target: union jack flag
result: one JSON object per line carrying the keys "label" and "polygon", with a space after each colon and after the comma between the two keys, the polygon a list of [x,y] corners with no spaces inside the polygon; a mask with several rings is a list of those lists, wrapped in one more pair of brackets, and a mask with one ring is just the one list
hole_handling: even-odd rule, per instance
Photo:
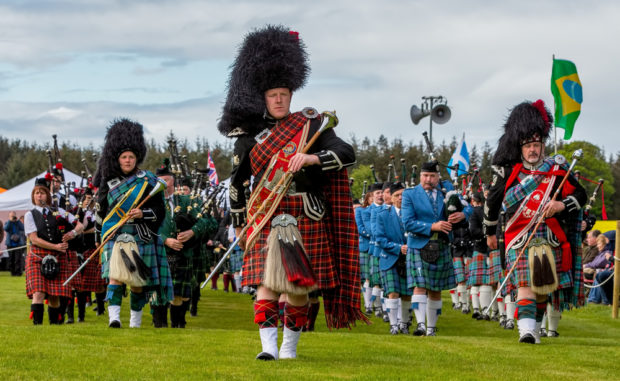
{"label": "union jack flag", "polygon": [[207,164],[209,172],[208,171],[209,179],[212,185],[217,185],[220,183],[219,182],[215,166],[211,156],[209,152],[208,153],[208,164]]}

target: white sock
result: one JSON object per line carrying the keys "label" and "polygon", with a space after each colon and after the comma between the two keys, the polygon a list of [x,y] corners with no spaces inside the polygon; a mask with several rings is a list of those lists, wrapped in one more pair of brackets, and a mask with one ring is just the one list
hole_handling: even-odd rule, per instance
{"label": "white sock", "polygon": [[381,306],[383,311],[387,310],[386,309],[386,302],[385,304],[386,299],[383,291],[381,291],[380,296]]}
{"label": "white sock", "polygon": [[488,285],[483,285],[479,287],[479,298],[480,308],[489,314],[490,310],[485,310],[490,304],[491,300],[493,296],[492,291],[492,287]]}
{"label": "white sock", "polygon": [[550,331],[555,331],[557,332],[558,325],[562,315],[562,312],[555,310],[551,304],[548,304],[547,307],[548,322],[548,326]]}
{"label": "white sock", "polygon": [[371,300],[373,301],[373,306],[375,307],[379,307],[381,304],[381,299],[380,301],[381,293],[381,289],[377,287],[373,287],[372,290],[372,296]]}
{"label": "white sock", "polygon": [[457,288],[454,288],[449,290],[451,298],[451,300],[453,304],[457,304],[459,301]]}
{"label": "white sock", "polygon": [[391,327],[398,324],[399,299],[386,299],[385,303],[386,305],[386,311],[387,311]]}
{"label": "white sock", "polygon": [[400,298],[398,298],[398,309],[397,307],[398,314],[397,319],[399,324],[401,323],[403,318],[401,305],[402,301],[402,299]]}
{"label": "white sock", "polygon": [[299,339],[301,334],[301,330],[297,331],[293,331],[285,326],[283,329],[283,338],[279,354],[279,359],[292,359],[296,358],[296,351]]}
{"label": "white sock", "polygon": [[458,301],[464,306],[468,304],[467,286],[465,285],[457,285],[457,287]]}
{"label": "white sock", "polygon": [[138,311],[130,310],[130,323],[129,327],[132,328],[138,328],[141,326],[142,316],[143,311],[142,310]]}
{"label": "white sock", "polygon": [[121,306],[119,305],[108,305],[108,309],[109,323],[116,321],[120,322],[120,314]]}
{"label": "white sock", "polygon": [[522,335],[522,332],[529,331],[533,333],[537,330],[536,329],[537,324],[534,318],[523,318],[517,320],[518,330],[519,328],[520,335]]}
{"label": "white sock", "polygon": [[239,291],[237,292],[241,292],[242,288],[241,283],[242,280],[241,275],[237,274],[235,275],[234,276],[234,280],[236,287],[236,289]]}
{"label": "white sock", "polygon": [[472,286],[471,289],[471,293],[472,307],[479,310],[480,308],[479,289],[479,287],[477,286]]}
{"label": "white sock", "polygon": [[427,323],[427,328],[432,327],[436,328],[437,324],[438,316],[441,314],[442,302],[441,300],[430,300],[429,298],[427,305],[426,313]]}
{"label": "white sock", "polygon": [[504,299],[505,301],[506,309],[506,313],[507,319],[512,320],[516,319],[515,318],[514,316],[516,311],[516,305],[514,301],[512,301],[512,299],[511,295],[506,295]]}
{"label": "white sock", "polygon": [[500,315],[505,315],[506,313],[506,309],[505,305],[504,300],[501,296],[498,296],[497,301],[498,310]]}
{"label": "white sock", "polygon": [[426,323],[426,315],[427,295],[413,295],[411,303],[412,303],[413,311],[415,315],[417,323]]}
{"label": "white sock", "polygon": [[372,300],[371,300],[373,288],[371,287],[365,287],[364,294],[364,299],[365,307],[368,308],[372,307]]}
{"label": "white sock", "polygon": [[544,313],[546,314],[544,314],[540,323],[541,327],[545,328],[546,330],[547,324],[547,320],[548,320],[547,318],[548,316],[546,312]]}
{"label": "white sock", "polygon": [[412,314],[411,305],[411,301],[404,300],[403,301],[401,297],[401,309],[400,307],[401,313],[401,325],[404,324],[408,324],[411,320]]}

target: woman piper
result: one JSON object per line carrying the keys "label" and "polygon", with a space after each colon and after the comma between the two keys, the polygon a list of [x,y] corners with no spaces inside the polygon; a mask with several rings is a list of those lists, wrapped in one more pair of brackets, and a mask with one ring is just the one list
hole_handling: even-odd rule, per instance
{"label": "woman piper", "polygon": [[[218,128],[226,136],[236,138],[230,187],[231,215],[238,237],[247,222],[253,221],[248,231],[243,268],[243,286],[258,287],[254,309],[263,348],[256,359],[267,360],[296,358],[297,344],[308,314],[308,293],[316,289],[322,291],[328,327],[348,327],[364,317],[359,308],[359,252],[351,198],[345,167],[355,163],[353,148],[336,136],[331,128],[322,133],[304,154],[301,149],[315,135],[324,119],[315,109],[307,108],[300,112],[290,113],[291,94],[303,86],[309,71],[306,52],[298,34],[280,26],[268,26],[247,35],[233,66],[229,82],[229,91]],[[286,294],[282,345],[278,352],[278,299],[280,294]],[[274,197],[272,192],[286,172],[295,174],[287,192]],[[250,199],[246,206],[243,185],[251,176],[255,178]],[[263,214],[259,205],[267,205]]]}
{"label": "woman piper", "polygon": [[31,244],[26,260],[26,288],[28,297],[32,299],[31,310],[31,316],[34,325],[42,325],[44,310],[43,302],[47,297],[48,303],[49,324],[61,324],[60,297],[72,298],[72,288],[79,283],[79,276],[66,286],[62,284],[78,267],[76,253],[68,250],[68,242],[78,236],[83,231],[83,227],[74,216],[60,208],[56,209],[51,208],[52,200],[48,184],[45,179],[37,179],[31,194],[31,200],[35,207],[30,211],[26,213],[24,222],[25,232]]}
{"label": "woman piper", "polygon": [[[172,282],[167,261],[162,242],[157,233],[165,217],[165,207],[163,193],[164,186],[152,172],[139,169],[147,150],[144,138],[142,125],[127,119],[120,119],[113,122],[107,132],[103,149],[93,183],[98,189],[96,227],[101,233],[100,237],[102,242],[112,235],[111,239],[105,244],[101,253],[102,277],[109,279],[106,297],[108,303],[109,327],[121,328],[120,314],[124,283],[130,286],[130,327],[140,327],[142,319],[142,309],[150,299],[155,316],[160,309],[165,309],[167,304],[172,298]],[[131,218],[124,224],[120,223],[123,216]],[[141,207],[136,207],[146,200]]]}

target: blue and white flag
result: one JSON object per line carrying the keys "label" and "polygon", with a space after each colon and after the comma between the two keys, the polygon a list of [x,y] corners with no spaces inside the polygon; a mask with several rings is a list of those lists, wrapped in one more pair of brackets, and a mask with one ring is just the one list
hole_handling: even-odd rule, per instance
{"label": "blue and white flag", "polygon": [[[451,167],[458,163],[459,166],[458,171],[458,176],[464,175],[468,172],[470,164],[469,154],[467,148],[465,141],[465,137],[464,134],[460,143],[457,147],[448,164],[448,167]],[[456,178],[456,171],[449,168],[447,170],[451,178],[454,179]]]}

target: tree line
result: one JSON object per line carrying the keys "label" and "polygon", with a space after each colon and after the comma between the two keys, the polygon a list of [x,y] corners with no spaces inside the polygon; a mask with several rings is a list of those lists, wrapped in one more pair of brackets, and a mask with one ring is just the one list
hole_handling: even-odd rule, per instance
{"label": "tree line", "polygon": [[[353,182],[352,191],[355,198],[361,197],[365,181],[368,186],[374,182],[375,177],[380,181],[397,178],[410,184],[413,164],[418,166],[418,174],[422,163],[429,158],[424,142],[407,142],[397,138],[390,141],[386,136],[382,135],[374,141],[366,137],[359,139],[352,135],[349,140],[356,153],[357,162],[349,171],[349,175]],[[615,193],[615,184],[620,184],[620,153],[606,155],[604,151],[595,145],[584,141],[576,141],[566,144],[560,143],[557,151],[570,161],[572,153],[578,148],[584,149],[584,156],[576,166],[583,178],[597,181],[601,178],[605,180],[603,192],[607,214],[610,219],[620,219],[620,193]],[[0,187],[8,189],[25,181],[48,168],[47,150],[53,150],[52,144],[38,144],[18,139],[11,140],[0,136]],[[232,140],[224,142],[211,142],[207,139],[198,137],[195,141],[181,140],[177,143],[179,154],[186,156],[191,168],[196,161],[200,169],[207,168],[207,152],[212,156],[220,180],[228,178],[232,169],[232,160],[233,152]],[[101,148],[92,146],[82,147],[70,142],[61,142],[59,147],[64,167],[79,175],[85,169],[82,161],[84,157],[91,172],[95,171],[96,165],[95,160]],[[469,147],[470,163],[470,172],[475,167],[479,169],[481,182],[490,184],[492,176],[491,165],[494,149],[488,142],[480,147],[476,145]],[[152,140],[147,142],[148,153],[141,167],[153,171],[160,166],[164,158],[170,156],[167,142],[162,143]],[[450,142],[443,141],[435,145],[434,153],[441,166],[442,178],[449,178],[445,168],[458,144],[457,139],[453,138]],[[592,209],[596,216],[601,219],[601,191]],[[581,182],[591,196],[596,184],[583,180]],[[547,155],[553,155],[553,147],[547,146]],[[171,131],[167,139],[175,138]],[[374,167],[375,176],[370,167]]]}

